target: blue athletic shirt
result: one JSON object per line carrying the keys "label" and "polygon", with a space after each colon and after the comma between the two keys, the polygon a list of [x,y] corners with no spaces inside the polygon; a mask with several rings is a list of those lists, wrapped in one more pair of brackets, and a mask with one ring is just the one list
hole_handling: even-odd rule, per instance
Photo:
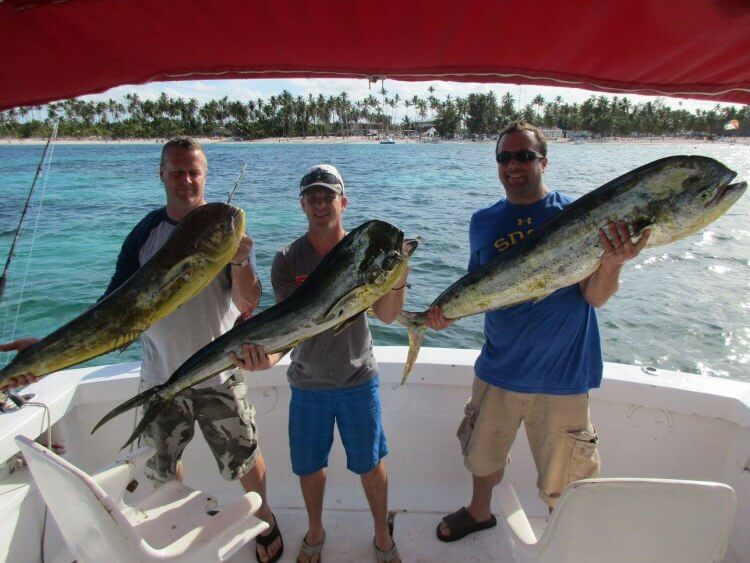
{"label": "blue athletic shirt", "polygon": [[[599,333],[595,309],[585,301],[579,285],[575,284],[559,290],[538,302],[528,302],[485,314],[485,343],[475,364],[476,376],[487,383],[513,392],[565,395],[583,393],[600,386],[603,367]],[[468,268],[471,273],[500,253],[516,245],[571,203],[573,198],[558,192],[551,192],[541,200],[531,205],[516,205],[503,198],[492,206],[478,210],[472,217],[470,227],[470,243],[471,255]]]}

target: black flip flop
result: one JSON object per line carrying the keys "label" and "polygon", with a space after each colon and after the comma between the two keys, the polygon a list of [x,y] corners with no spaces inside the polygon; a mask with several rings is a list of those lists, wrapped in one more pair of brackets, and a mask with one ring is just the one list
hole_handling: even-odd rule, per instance
{"label": "black flip flop", "polygon": [[437,537],[440,541],[447,542],[451,542],[456,541],[472,533],[494,527],[497,523],[496,517],[492,515],[486,521],[480,522],[475,521],[466,508],[462,508],[444,517],[442,521],[448,525],[450,532],[448,535],[441,535],[439,524],[436,530]]}
{"label": "black flip flop", "polygon": [[265,536],[261,535],[256,535],[256,551],[255,549],[256,559],[259,563],[263,563],[257,549],[257,544],[263,547],[267,550],[270,545],[278,538],[281,538],[281,544],[279,549],[275,556],[270,558],[267,563],[275,563],[282,557],[284,549],[284,544],[278,526],[278,519],[272,514],[274,521],[274,526],[271,533]]}

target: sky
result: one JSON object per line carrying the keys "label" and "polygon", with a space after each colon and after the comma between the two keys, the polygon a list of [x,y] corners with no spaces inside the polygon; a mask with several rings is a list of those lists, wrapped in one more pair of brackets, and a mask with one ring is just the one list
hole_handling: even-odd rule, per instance
{"label": "sky", "polygon": [[[136,92],[142,99],[157,99],[163,92],[172,97],[195,98],[201,103],[226,96],[231,100],[249,101],[261,98],[265,100],[272,95],[277,95],[286,89],[294,96],[307,98],[308,94],[330,96],[346,91],[350,100],[361,100],[371,94],[380,99],[381,83],[371,84],[365,79],[256,79],[252,80],[213,80],[170,82],[155,82],[143,85],[117,87],[100,94],[82,96],[86,100],[124,99],[124,94]],[[581,103],[592,95],[615,96],[581,89],[539,86],[477,83],[465,83],[438,81],[422,82],[407,82],[385,79],[384,86],[390,99],[398,92],[402,100],[411,99],[415,94],[423,98],[429,95],[428,87],[435,88],[434,96],[443,101],[448,94],[452,97],[464,97],[470,93],[487,93],[493,90],[499,99],[509,91],[522,108],[540,94],[549,102],[559,95],[568,103]],[[676,109],[683,108],[691,111],[714,108],[717,103],[664,97],[665,104]],[[634,103],[653,101],[656,97],[625,94]],[[400,119],[404,114],[403,102],[396,116]]]}

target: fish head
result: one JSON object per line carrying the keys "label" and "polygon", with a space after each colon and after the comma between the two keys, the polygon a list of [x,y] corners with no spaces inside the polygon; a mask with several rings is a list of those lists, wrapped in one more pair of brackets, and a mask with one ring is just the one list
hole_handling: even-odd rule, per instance
{"label": "fish head", "polygon": [[196,243],[196,251],[207,256],[219,257],[227,263],[238,249],[240,242],[246,231],[246,222],[244,209],[222,203],[208,203],[195,209],[185,220],[193,214],[198,213],[194,218],[196,226],[203,230],[204,234]]}
{"label": "fish head", "polygon": [[375,290],[387,291],[400,279],[407,267],[409,259],[418,246],[418,241],[411,239],[405,240],[403,231],[384,221],[370,221],[357,228],[362,230],[360,235],[364,243],[363,248],[365,249],[363,258],[359,263],[359,275],[364,282]]}
{"label": "fish head", "polygon": [[673,212],[677,230],[681,236],[686,236],[702,229],[720,217],[737,202],[747,189],[747,182],[732,183],[736,173],[717,161],[706,157],[695,157],[695,165],[692,172],[682,181],[680,190],[674,195]]}

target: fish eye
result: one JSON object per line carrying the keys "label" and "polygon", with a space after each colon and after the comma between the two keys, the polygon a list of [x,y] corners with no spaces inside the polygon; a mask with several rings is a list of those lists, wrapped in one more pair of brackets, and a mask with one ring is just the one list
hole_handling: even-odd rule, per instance
{"label": "fish eye", "polygon": [[399,254],[394,252],[390,254],[384,259],[383,263],[383,267],[385,270],[389,270],[393,269],[398,262],[399,258]]}
{"label": "fish eye", "polygon": [[708,190],[704,190],[699,193],[699,197],[703,200],[708,199],[710,196],[710,194]]}
{"label": "fish eye", "polygon": [[378,269],[377,269],[370,272],[368,278],[368,283],[373,284],[378,284],[379,281],[382,276],[382,270]]}

